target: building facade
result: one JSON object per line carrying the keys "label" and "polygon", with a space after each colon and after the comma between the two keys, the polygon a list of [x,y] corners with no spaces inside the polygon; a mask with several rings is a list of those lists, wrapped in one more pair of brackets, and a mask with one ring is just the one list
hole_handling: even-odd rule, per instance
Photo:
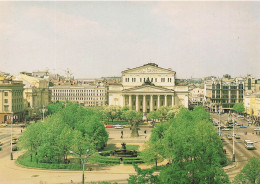
{"label": "building facade", "polygon": [[79,103],[80,105],[92,107],[95,106],[102,106],[106,105],[107,97],[106,99],[107,90],[105,86],[101,84],[93,86],[94,85],[80,85],[60,86],[56,86],[50,87],[52,95],[51,99],[54,103],[58,101],[67,101]]}
{"label": "building facade", "polygon": [[49,89],[49,83],[48,79],[46,79],[35,77],[30,76],[23,74],[21,74],[17,76],[16,75],[15,80],[19,80],[23,82],[24,86],[24,91],[23,93],[25,110],[25,114],[29,116],[36,115],[40,115],[41,110],[42,108],[47,106],[51,101],[51,92]]}
{"label": "building facade", "polygon": [[256,91],[257,84],[257,80],[250,75],[247,76],[243,78],[242,77],[232,78],[228,75],[226,75],[222,77],[224,78],[213,78],[205,81],[204,86],[204,93],[205,101],[204,103],[208,108],[211,112],[217,112],[220,110],[223,112],[227,112],[232,109],[235,103],[244,103],[244,99],[247,94],[250,94]]}
{"label": "building facade", "polygon": [[158,65],[153,63],[149,63],[142,66],[126,70],[122,72],[121,84],[109,85],[109,89],[108,93],[109,99],[108,101],[109,105],[127,106],[131,109],[142,112],[145,114],[155,110],[162,106],[168,106],[181,105],[188,108],[188,86],[175,86],[175,76],[176,72],[169,69],[158,67]]}
{"label": "building facade", "polygon": [[21,121],[23,118],[24,107],[23,94],[23,90],[24,90],[22,81],[13,81],[12,78],[8,79],[7,79],[3,76],[1,76],[0,79],[0,123],[8,123],[12,122],[10,117],[18,117],[13,121]]}

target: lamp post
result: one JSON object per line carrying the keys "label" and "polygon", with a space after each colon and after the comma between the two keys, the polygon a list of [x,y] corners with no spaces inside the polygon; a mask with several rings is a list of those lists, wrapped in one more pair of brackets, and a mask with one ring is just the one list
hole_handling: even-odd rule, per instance
{"label": "lamp post", "polygon": [[[82,184],[84,184],[84,176],[85,164],[87,160],[88,157],[86,157],[91,155],[89,153],[88,155],[89,149],[86,150],[85,158],[81,158],[80,156],[80,158],[83,168],[82,180]],[[70,150],[69,152],[72,154],[74,154],[79,156],[81,155],[77,154]]]}
{"label": "lamp post", "polygon": [[221,121],[220,120],[220,113],[221,113],[219,108],[219,124],[218,122],[219,127],[218,125],[219,131],[219,137],[221,135],[220,128]]}
{"label": "lamp post", "polygon": [[232,162],[235,162],[235,140],[234,142],[235,137],[234,130],[234,126],[235,122],[233,118],[232,120],[233,124],[233,153]]}
{"label": "lamp post", "polygon": [[12,151],[13,151],[12,147],[12,143],[13,131],[13,121],[14,119],[18,119],[18,116],[16,116],[12,114],[13,115],[8,116],[7,118],[11,120],[11,141],[10,139],[11,146],[11,152],[10,157],[12,161],[13,159],[13,152]]}

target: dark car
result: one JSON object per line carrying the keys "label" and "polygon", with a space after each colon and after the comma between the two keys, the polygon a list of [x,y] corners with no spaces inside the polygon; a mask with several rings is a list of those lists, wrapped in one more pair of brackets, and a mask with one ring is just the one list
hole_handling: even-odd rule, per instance
{"label": "dark car", "polygon": [[17,146],[12,146],[12,151],[17,151],[18,150]]}

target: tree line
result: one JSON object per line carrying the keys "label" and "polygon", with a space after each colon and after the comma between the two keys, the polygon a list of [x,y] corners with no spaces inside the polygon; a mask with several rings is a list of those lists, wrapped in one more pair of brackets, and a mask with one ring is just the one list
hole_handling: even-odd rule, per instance
{"label": "tree line", "polygon": [[105,129],[103,123],[101,123],[102,119],[102,114],[98,111],[94,109],[90,108],[84,108],[74,103],[57,103],[48,106],[48,118],[46,118],[44,122],[40,122],[32,124],[24,131],[21,137],[21,143],[23,148],[27,149],[31,157],[31,161],[35,159],[38,164],[38,162],[45,163],[66,163],[67,157],[71,151],[80,155],[80,156],[85,154],[87,149],[94,151],[98,150],[105,146],[108,139],[108,134]]}

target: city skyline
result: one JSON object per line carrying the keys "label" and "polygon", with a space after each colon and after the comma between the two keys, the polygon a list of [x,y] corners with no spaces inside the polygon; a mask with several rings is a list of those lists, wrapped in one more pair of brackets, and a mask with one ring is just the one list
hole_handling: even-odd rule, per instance
{"label": "city skyline", "polygon": [[255,78],[260,78],[260,62],[258,61],[260,44],[258,31],[260,14],[258,2],[126,2],[0,2],[0,49],[1,71],[16,75],[21,71],[31,72],[48,68],[52,72],[63,74],[68,67],[76,78],[95,78],[111,76],[121,76],[121,72],[129,68],[137,67],[150,62],[155,63],[164,68],[170,68],[177,73],[177,78],[216,76],[221,77],[225,74],[229,74],[233,77],[245,76],[251,73]]}

